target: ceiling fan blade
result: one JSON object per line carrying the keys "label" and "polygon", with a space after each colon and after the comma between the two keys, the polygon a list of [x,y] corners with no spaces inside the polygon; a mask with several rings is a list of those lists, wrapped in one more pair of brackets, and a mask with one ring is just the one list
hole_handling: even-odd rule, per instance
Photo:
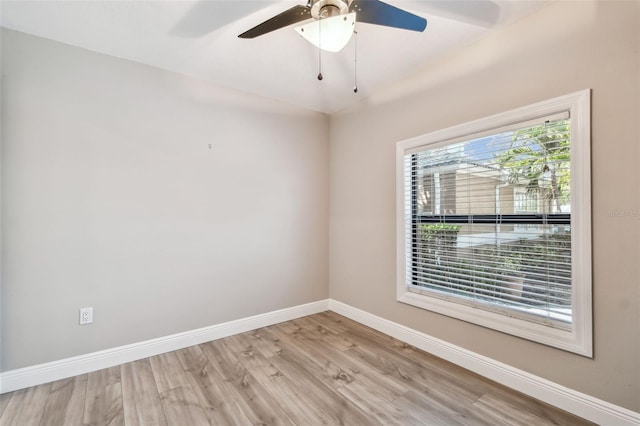
{"label": "ceiling fan blade", "polygon": [[241,34],[237,37],[248,39],[254,38],[284,27],[306,20],[311,18],[311,8],[307,6],[297,5],[277,15]]}
{"label": "ceiling fan blade", "polygon": [[422,32],[426,27],[427,23],[426,19],[395,7],[378,0],[354,0],[350,6],[350,12],[356,12],[356,21],[360,22],[385,26],[415,31]]}

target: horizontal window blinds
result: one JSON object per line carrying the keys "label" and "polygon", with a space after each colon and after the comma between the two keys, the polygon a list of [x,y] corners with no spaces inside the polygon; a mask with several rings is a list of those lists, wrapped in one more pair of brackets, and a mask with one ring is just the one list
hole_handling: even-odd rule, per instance
{"label": "horizontal window blinds", "polygon": [[565,114],[531,121],[430,148],[415,149],[404,156],[404,164],[406,235],[411,237],[406,239],[408,257],[406,267],[410,290],[560,328],[569,328],[572,320],[571,261],[571,187],[570,164],[570,118]]}

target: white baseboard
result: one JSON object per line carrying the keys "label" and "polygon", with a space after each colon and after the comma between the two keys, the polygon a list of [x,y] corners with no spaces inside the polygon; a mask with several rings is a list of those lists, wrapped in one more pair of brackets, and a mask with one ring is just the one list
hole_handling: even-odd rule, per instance
{"label": "white baseboard", "polygon": [[439,339],[335,300],[329,299],[329,309],[339,314],[370,327],[483,376],[537,399],[598,424],[622,426],[640,425],[640,413],[635,412],[582,393],[473,352]]}
{"label": "white baseboard", "polygon": [[329,301],[326,299],[319,301],[244,318],[198,329],[163,337],[60,360],[0,373],[0,394],[74,376],[122,364],[218,339],[328,310]]}

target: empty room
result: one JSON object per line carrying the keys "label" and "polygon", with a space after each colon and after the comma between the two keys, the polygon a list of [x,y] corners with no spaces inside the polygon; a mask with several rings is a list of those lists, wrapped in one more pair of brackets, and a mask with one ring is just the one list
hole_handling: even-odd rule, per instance
{"label": "empty room", "polygon": [[541,425],[640,425],[640,0],[304,0],[64,1],[0,0],[0,191],[0,425],[13,425]]}

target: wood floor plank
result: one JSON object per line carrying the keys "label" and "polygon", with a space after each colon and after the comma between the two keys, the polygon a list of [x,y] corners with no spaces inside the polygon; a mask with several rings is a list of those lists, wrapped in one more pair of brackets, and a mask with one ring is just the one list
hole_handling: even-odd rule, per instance
{"label": "wood floor plank", "polygon": [[494,420],[496,424],[521,425],[528,425],[532,424],[541,425],[548,425],[552,424],[545,419],[541,418],[530,412],[526,411],[520,411],[514,406],[503,399],[497,398],[489,392],[474,403],[474,407],[482,411],[483,415]]}
{"label": "wood floor plank", "polygon": [[176,352],[170,352],[154,356],[149,358],[149,361],[158,392],[161,393],[176,388],[187,386],[189,386],[189,384],[186,373],[182,367]]}
{"label": "wood floor plank", "polygon": [[330,311],[327,311],[308,316],[308,318],[329,329],[338,334],[342,334],[349,333],[352,328],[350,326],[346,326],[342,323],[345,317],[336,314]]}
{"label": "wood floor plank", "polygon": [[250,424],[250,420],[240,408],[237,402],[227,390],[224,380],[211,365],[199,346],[193,346],[176,352],[181,364],[186,372],[190,384],[210,424],[215,425],[239,425]]}
{"label": "wood floor plank", "polygon": [[251,373],[267,392],[277,396],[277,401],[281,407],[296,424],[327,424],[332,423],[330,416],[316,405],[313,397],[309,395],[306,389],[302,389],[297,386],[270,362],[271,358],[282,353],[281,346],[278,345],[279,350],[266,357],[253,346],[255,338],[247,333],[224,339],[224,343],[229,345],[230,350],[234,351],[239,360]]}
{"label": "wood floor plank", "polygon": [[366,362],[376,367],[381,375],[394,377],[413,390],[422,399],[423,403],[455,421],[460,421],[465,424],[464,419],[468,418],[472,424],[484,424],[473,408],[472,403],[486,393],[491,386],[488,382],[476,379],[473,374],[467,371],[454,369],[453,372],[443,373],[447,369],[446,365],[441,368],[436,368],[430,364],[431,358],[419,363],[413,361],[403,353],[392,350],[388,351],[381,347],[379,351],[372,351],[369,347],[359,346],[346,351],[361,357]]}
{"label": "wood floor plank", "polygon": [[250,341],[252,348],[266,358],[276,355],[282,352],[282,349],[280,345],[279,338],[268,335],[264,333],[264,328],[261,328],[248,333],[243,333],[246,335],[246,339]]}
{"label": "wood floor plank", "polygon": [[86,392],[87,380],[88,375],[84,374],[79,376],[61,380],[51,383],[51,388],[46,403],[40,426],[73,426],[82,424],[83,412]]}
{"label": "wood floor plank", "polygon": [[[392,404],[399,409],[408,412],[422,424],[434,426],[463,426],[463,424],[456,419],[455,412],[451,409],[438,403],[434,404],[430,401],[426,400],[414,390],[410,390],[409,392],[393,401]],[[480,426],[482,423],[478,423]]]}
{"label": "wood floor plank", "polygon": [[[292,351],[297,351],[298,355],[313,362],[316,366],[308,366],[318,377],[322,377],[336,388],[344,386],[350,386],[354,388],[362,386],[369,389],[375,390],[376,395],[390,401],[405,393],[409,389],[399,380],[395,380],[389,375],[380,374],[372,365],[362,361],[359,357],[351,355],[338,345],[331,344],[325,339],[326,333],[314,327],[309,327],[292,334],[281,333],[283,341],[290,338],[289,347]],[[276,334],[282,331],[275,330]]]}
{"label": "wood floor plank", "polygon": [[488,381],[468,371],[435,357],[422,353],[408,353],[398,345],[385,346],[379,345],[355,332],[353,338],[359,344],[348,351],[355,354],[368,363],[376,367],[382,374],[391,375],[400,379],[417,390],[437,388],[456,396],[456,400],[463,398],[467,401],[475,400],[488,391],[491,385]]}
{"label": "wood floor plank", "polygon": [[474,386],[471,381],[465,384],[461,377],[456,377],[455,380],[445,375],[439,370],[424,363],[414,363],[395,353],[385,352],[382,348],[376,351],[361,346],[350,349],[348,353],[360,358],[363,362],[369,364],[382,375],[395,378],[409,388],[420,392],[433,392],[442,394],[442,398],[453,397],[453,402],[465,401],[471,403],[485,393],[488,389],[483,382],[481,386]]}
{"label": "wood floor plank", "polygon": [[0,420],[1,426],[12,426],[39,425],[44,413],[47,398],[50,391],[51,383],[45,384],[20,390],[14,392]]}
{"label": "wood floor plank", "polygon": [[279,323],[267,328],[271,328],[280,330],[285,333],[290,334],[295,334],[302,331],[304,329],[298,323],[297,319],[289,321]]}
{"label": "wood floor plank", "polygon": [[311,336],[315,336],[315,340],[321,340],[324,344],[328,344],[340,350],[347,350],[357,345],[349,338],[349,334],[339,330],[342,327],[332,327],[331,324],[325,324],[312,316],[310,317],[305,317],[300,319],[300,323],[304,326],[306,324],[305,330],[299,334],[305,334]]}
{"label": "wood floor plank", "polygon": [[369,340],[388,349],[405,352],[413,353],[415,348],[408,344],[398,340],[388,335],[379,332],[367,326],[330,311],[326,311],[313,318],[323,318],[322,321],[326,321],[334,327],[342,326],[347,328],[345,332],[351,338],[360,338],[365,337]]}
{"label": "wood floor plank", "polygon": [[311,374],[305,364],[301,364],[299,359],[295,358],[288,352],[284,352],[270,359],[274,367],[290,380],[294,382],[313,398],[315,403],[321,411],[331,418],[331,424],[348,425],[376,425],[381,424],[376,419],[366,414],[356,405],[341,396],[337,390],[330,385]]}
{"label": "wood floor plank", "polygon": [[166,419],[151,367],[149,358],[121,365],[121,374],[123,402],[125,424],[128,426],[167,426]]}
{"label": "wood floor plank", "polygon": [[332,417],[332,423],[343,424],[380,424],[375,418],[368,415],[357,405],[343,397],[337,390],[353,381],[352,374],[357,374],[356,370],[344,369],[333,363],[323,355],[321,347],[311,347],[299,344],[305,341],[305,333],[311,330],[296,322],[293,326],[288,323],[279,324],[263,329],[262,333],[274,340],[278,339],[282,351],[268,359],[275,367],[293,382],[299,384],[305,389],[307,394],[312,395],[319,408]]}
{"label": "wood floor plank", "polygon": [[[442,374],[440,370],[444,366],[442,360],[430,356],[425,359],[421,355],[423,363],[412,362],[409,357],[414,355],[417,350],[397,342],[391,342],[387,337],[375,335],[375,331],[371,333],[368,329],[364,338],[365,345],[357,345],[348,350],[343,354],[356,353],[371,367],[377,367],[378,374],[368,374],[374,377],[387,377],[392,376],[409,385],[433,406],[442,407],[442,401],[447,401],[454,409],[444,410],[442,414],[452,419],[459,417],[463,420],[468,419],[469,424],[491,424],[484,423],[473,413],[472,402],[485,393],[488,385],[485,380],[474,377],[467,371],[454,366],[454,373]],[[298,326],[290,335],[302,348],[309,341],[308,334],[319,331],[305,325],[304,319],[300,319],[295,322]],[[388,389],[384,386],[369,386],[362,387],[355,395],[362,395],[368,389]],[[380,396],[374,392],[367,399],[363,400],[364,408],[368,402]],[[331,358],[334,363],[340,358],[340,353],[331,352]],[[352,384],[350,378],[345,385],[352,388],[359,387],[362,383]],[[329,355],[331,345],[324,345],[324,355]],[[375,351],[369,348],[373,342],[386,345],[379,345]],[[351,333],[354,341],[363,338],[356,333]],[[384,421],[392,423],[399,419],[389,418]],[[351,371],[359,371],[364,367],[358,368],[350,367]],[[347,397],[350,389],[340,391]],[[396,395],[390,394],[386,400],[392,400]],[[435,363],[439,368],[430,367],[428,363]],[[311,352],[308,348],[304,348],[304,352]],[[381,406],[380,401],[373,408]],[[461,371],[464,377],[457,376]],[[460,424],[467,424],[466,420]],[[325,334],[320,331],[318,335]],[[318,341],[323,340],[318,336]],[[410,421],[404,418],[404,422]]]}
{"label": "wood floor plank", "polygon": [[268,366],[256,366],[249,370],[251,373],[267,392],[277,396],[277,402],[290,419],[297,425],[306,425],[331,424],[331,417],[320,409],[315,403],[312,396],[307,395],[306,389],[301,389],[297,386],[287,377],[270,363]]}
{"label": "wood floor plank", "polygon": [[380,396],[380,394],[373,389],[354,381],[347,386],[338,389],[339,393],[354,404],[361,408],[364,412],[384,425],[394,425],[417,424],[421,421],[415,418],[409,413],[392,404],[389,400]]}
{"label": "wood floor plank", "polygon": [[[253,345],[255,339],[251,336],[238,335],[224,339],[224,342],[262,386],[269,392],[278,396],[277,401],[281,407],[295,424],[326,424],[331,423],[330,417],[314,404],[313,398],[308,398],[306,390],[298,388],[292,381],[270,363],[269,359],[256,350]],[[269,355],[276,356],[282,352],[278,345],[279,349]],[[277,338],[270,341],[280,341]]]}
{"label": "wood floor plank", "polygon": [[468,426],[497,426],[495,420],[486,418],[473,409],[473,403],[465,399],[456,400],[454,396],[435,387],[429,389],[425,389],[420,392],[410,392],[404,396],[413,406],[421,405],[428,409],[432,414],[436,414],[441,418],[452,424],[458,424]]}
{"label": "wood floor plank", "polygon": [[92,372],[88,374],[87,380],[85,402],[83,416],[83,424],[94,426],[119,426],[124,425],[124,414],[121,379],[121,366],[117,366]]}
{"label": "wood floor plank", "polygon": [[388,401],[391,401],[407,392],[409,389],[402,381],[390,375],[383,374],[373,365],[364,361],[359,357],[348,351],[344,351],[340,346],[336,346],[326,341],[323,337],[323,333],[316,330],[299,333],[296,337],[296,345],[305,349],[305,351],[311,351],[311,347],[322,354],[321,362],[327,365],[335,365],[336,370],[335,373],[338,377],[343,374],[349,375],[348,380],[345,380],[345,387],[355,388],[362,387],[369,389],[376,393],[376,397],[381,397]]}
{"label": "wood floor plank", "polygon": [[251,374],[233,354],[225,344],[224,339],[206,344],[200,345],[210,362],[220,375],[224,377],[226,388],[237,401],[241,409],[253,424],[267,424],[271,425],[294,424],[291,420],[273,399],[255,379]]}
{"label": "wood floor plank", "polygon": [[[420,420],[392,404],[394,400],[408,392],[409,388],[405,386],[402,380],[398,380],[377,370],[374,365],[365,362],[359,357],[349,352],[350,345],[343,345],[346,339],[333,339],[333,335],[338,337],[343,333],[336,329],[332,331],[317,323],[312,327],[308,327],[292,336],[297,347],[302,347],[305,352],[312,351],[309,346],[313,346],[315,350],[323,352],[321,362],[327,365],[334,364],[339,370],[338,374],[351,374],[345,381],[344,386],[337,388],[338,392],[358,406],[369,415],[380,420],[385,424],[419,424]],[[306,322],[310,318],[304,318],[300,323]],[[312,323],[316,321],[308,321]]]}
{"label": "wood floor plank", "polygon": [[264,330],[264,334],[275,336],[280,339],[282,351],[279,357],[285,354],[289,355],[305,368],[311,374],[316,378],[333,389],[343,386],[353,380],[353,375],[358,371],[351,371],[342,368],[334,363],[326,357],[322,350],[307,344],[303,335],[304,329],[299,329],[294,332],[286,332],[280,325]]}
{"label": "wood floor plank", "polygon": [[160,396],[168,425],[209,426],[209,422],[194,392],[189,386],[175,388],[162,392]]}
{"label": "wood floor plank", "polygon": [[0,418],[1,420],[3,414],[11,399],[13,394],[11,393],[7,393],[3,394],[0,394]]}
{"label": "wood floor plank", "polygon": [[167,421],[171,425],[186,424],[196,426],[209,425],[209,422],[189,382],[188,376],[181,364],[176,352],[171,352],[149,358],[151,367]]}
{"label": "wood floor plank", "polygon": [[[344,372],[352,372],[351,376],[345,380],[345,385],[349,387],[355,377],[362,377],[358,381],[373,389],[381,389],[381,392],[387,392],[386,399],[392,400],[407,391],[407,382],[411,383],[420,372],[415,366],[406,364],[403,359],[398,357],[395,352],[379,354],[380,348],[369,352],[370,357],[365,357],[356,351],[340,351],[332,350],[332,345],[323,344],[321,336],[316,339],[308,339],[309,331],[300,331],[293,336],[296,342],[295,346],[303,348],[305,353],[314,353],[306,345],[310,343],[320,345],[321,358],[315,362],[328,365],[337,364]],[[477,398],[480,394],[474,394],[473,399]]]}
{"label": "wood floor plank", "polygon": [[239,335],[234,335],[221,340],[221,344],[223,344],[232,352],[235,357],[246,369],[259,368],[265,368],[268,364],[266,358],[254,345],[253,339],[249,339],[243,334]]}
{"label": "wood floor plank", "polygon": [[560,425],[567,426],[584,424],[584,420],[581,419],[568,413],[561,412],[539,401],[531,401],[531,399],[521,394],[505,389],[496,389],[487,393],[477,400],[473,405],[483,417],[492,418],[504,424],[512,424],[527,425],[534,424],[543,426],[546,425]]}

